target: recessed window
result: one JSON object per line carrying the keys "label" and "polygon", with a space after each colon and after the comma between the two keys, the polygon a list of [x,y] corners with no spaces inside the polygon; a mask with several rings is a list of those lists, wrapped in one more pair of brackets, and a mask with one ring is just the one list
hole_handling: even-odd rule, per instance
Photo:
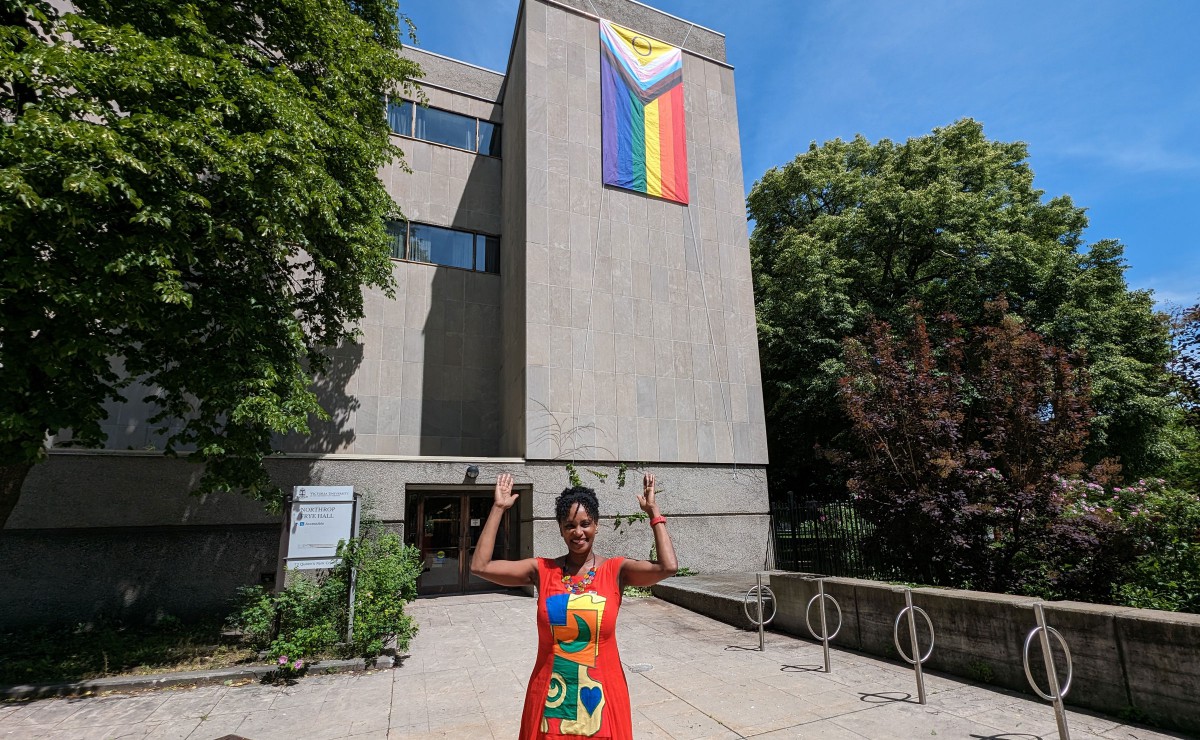
{"label": "recessed window", "polygon": [[477,150],[476,140],[478,120],[457,114],[419,105],[416,109],[415,137],[427,141],[473,151]]}
{"label": "recessed window", "polygon": [[396,134],[496,157],[500,156],[500,128],[497,124],[470,116],[420,105],[408,100],[389,100],[387,114],[390,129]]}
{"label": "recessed window", "polygon": [[491,156],[500,157],[500,127],[496,124],[480,119],[478,136],[479,140],[478,149],[479,153]]}
{"label": "recessed window", "polygon": [[411,137],[413,128],[413,103],[410,101],[391,101],[388,106],[388,120],[391,130],[395,133]]}
{"label": "recessed window", "polygon": [[387,228],[391,241],[393,258],[453,267],[480,272],[499,274],[499,237],[419,223],[388,221]]}

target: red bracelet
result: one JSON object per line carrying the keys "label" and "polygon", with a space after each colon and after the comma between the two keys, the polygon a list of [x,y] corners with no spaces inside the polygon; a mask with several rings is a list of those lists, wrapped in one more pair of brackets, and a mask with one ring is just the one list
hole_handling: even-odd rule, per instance
{"label": "red bracelet", "polygon": [[649,524],[651,528],[661,523],[666,523],[666,517],[662,515],[658,515],[650,520]]}

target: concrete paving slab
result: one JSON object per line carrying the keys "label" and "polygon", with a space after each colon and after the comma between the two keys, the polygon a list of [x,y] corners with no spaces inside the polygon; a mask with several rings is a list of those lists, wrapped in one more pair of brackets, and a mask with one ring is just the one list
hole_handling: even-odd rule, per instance
{"label": "concrete paving slab", "polygon": [[[422,627],[407,656],[394,670],[305,677],[292,686],[216,686],[0,705],[0,739],[79,738],[135,738],[141,740],[214,740],[231,734],[256,740],[291,740],[506,739],[515,737],[536,647],[535,601],[523,596],[489,594],[417,600],[409,609]],[[766,652],[757,651],[757,636],[656,599],[629,599],[623,604],[617,635],[630,689],[635,735],[640,740],[698,740],[702,738],[813,738],[821,740],[896,738],[1051,740],[1057,735],[1051,706],[1030,697],[936,674],[927,674],[928,705],[916,704],[913,671],[905,665],[838,649],[832,655],[833,673],[824,674],[821,647],[786,635],[768,634]],[[1073,740],[1160,740],[1184,736],[1123,723],[1119,719],[1070,710]]]}
{"label": "concrete paving slab", "polygon": [[145,736],[145,740],[184,740],[193,734],[202,721],[199,717],[182,719],[163,722],[152,729],[150,733]]}
{"label": "concrete paving slab", "polygon": [[193,718],[198,719],[211,713],[229,689],[222,687],[202,687],[186,691],[163,691],[164,700],[152,714],[145,720],[149,723],[186,720]]}

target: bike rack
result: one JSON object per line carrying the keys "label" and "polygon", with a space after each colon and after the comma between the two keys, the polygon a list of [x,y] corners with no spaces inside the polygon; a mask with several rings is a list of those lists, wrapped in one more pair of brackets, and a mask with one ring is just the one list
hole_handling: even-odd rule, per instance
{"label": "bike rack", "polygon": [[[1069,690],[1073,676],[1073,662],[1067,643],[1059,631],[1047,625],[1042,602],[1035,602],[1032,607],[1038,624],[1028,635],[1025,641],[1023,652],[1023,660],[1026,677],[1034,692],[1042,698],[1053,703],[1060,740],[1070,740],[1070,737],[1063,700]],[[1034,636],[1040,636],[1040,640],[1050,693],[1044,693],[1036,683],[1031,670],[1029,652]],[[1060,687],[1049,640],[1050,634],[1055,637],[1063,649],[1067,664],[1067,675],[1065,683]]]}
{"label": "bike rack", "polygon": [[[919,704],[926,705],[926,694],[923,679],[923,670],[922,665],[931,655],[934,647],[935,639],[935,632],[929,615],[921,608],[913,605],[911,588],[904,588],[906,606],[899,613],[895,619],[893,633],[894,643],[898,653],[905,661],[914,666],[917,684]],[[924,618],[929,628],[930,636],[930,643],[929,648],[924,655],[920,654],[917,636],[915,613],[920,613]],[[908,618],[908,629],[912,654],[912,658],[906,655],[900,643],[899,633],[901,621],[907,612]]]}
{"label": "bike rack", "polygon": [[[842,613],[838,601],[833,597],[824,592],[824,578],[817,579],[818,587],[818,594],[809,601],[805,613],[806,624],[814,638],[822,641],[824,656],[824,672],[830,673],[830,658],[829,641],[836,637],[843,625]],[[828,630],[825,602],[827,600],[831,601],[836,609],[838,617],[838,625],[831,635]],[[821,635],[817,634],[812,625],[810,614],[813,603],[819,601],[820,605],[819,615],[820,613]]]}
{"label": "bike rack", "polygon": [[[765,651],[765,625],[775,618],[777,611],[777,601],[774,593],[769,586],[762,585],[762,573],[756,573],[756,585],[749,590],[744,599],[743,606],[747,619],[753,624],[757,625],[759,633],[759,651]],[[765,618],[764,607],[764,597],[770,601],[771,607],[771,616]],[[750,607],[753,602],[757,605],[756,616],[751,616]]]}

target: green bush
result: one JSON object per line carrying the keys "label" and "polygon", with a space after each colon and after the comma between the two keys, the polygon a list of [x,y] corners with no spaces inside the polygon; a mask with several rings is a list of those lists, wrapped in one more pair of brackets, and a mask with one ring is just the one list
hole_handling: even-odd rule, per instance
{"label": "green bush", "polygon": [[1200,613],[1200,495],[1189,491],[1164,487],[1161,481],[1153,481],[1148,485],[1139,486],[1146,489],[1141,504],[1129,518],[1129,527],[1136,539],[1139,553],[1129,568],[1123,581],[1116,589],[1116,602],[1127,606],[1185,612]]}
{"label": "green bush", "polygon": [[[372,657],[381,653],[386,643],[395,638],[398,649],[406,649],[417,628],[411,617],[404,613],[404,605],[416,597],[416,582],[420,572],[419,554],[414,548],[403,545],[398,536],[389,532],[374,532],[341,544],[338,551],[341,560],[338,566],[317,578],[300,571],[291,571],[287,588],[280,593],[271,593],[259,586],[240,588],[236,609],[226,622],[230,627],[240,630],[255,648],[267,651],[271,658],[288,657],[292,659],[321,656]],[[349,619],[348,596],[352,568],[356,569],[353,641],[344,642]]]}
{"label": "green bush", "polygon": [[398,650],[405,650],[416,631],[416,626],[411,617],[404,614],[404,604],[416,598],[417,580],[421,572],[421,562],[417,549],[402,545],[400,538],[395,533],[384,533],[377,537],[352,540],[341,551],[342,561],[333,574],[339,583],[348,583],[350,567],[357,568],[353,637],[353,654],[368,656],[378,655],[388,640],[395,638]]}
{"label": "green bush", "polygon": [[1125,486],[1107,486],[1075,480],[1059,480],[1064,512],[1069,519],[1079,522],[1099,522],[1106,530],[1096,549],[1107,553],[1107,560],[1120,560],[1110,564],[1111,602],[1134,607],[1200,613],[1200,495],[1188,490],[1169,486],[1163,479],[1150,478]]}

